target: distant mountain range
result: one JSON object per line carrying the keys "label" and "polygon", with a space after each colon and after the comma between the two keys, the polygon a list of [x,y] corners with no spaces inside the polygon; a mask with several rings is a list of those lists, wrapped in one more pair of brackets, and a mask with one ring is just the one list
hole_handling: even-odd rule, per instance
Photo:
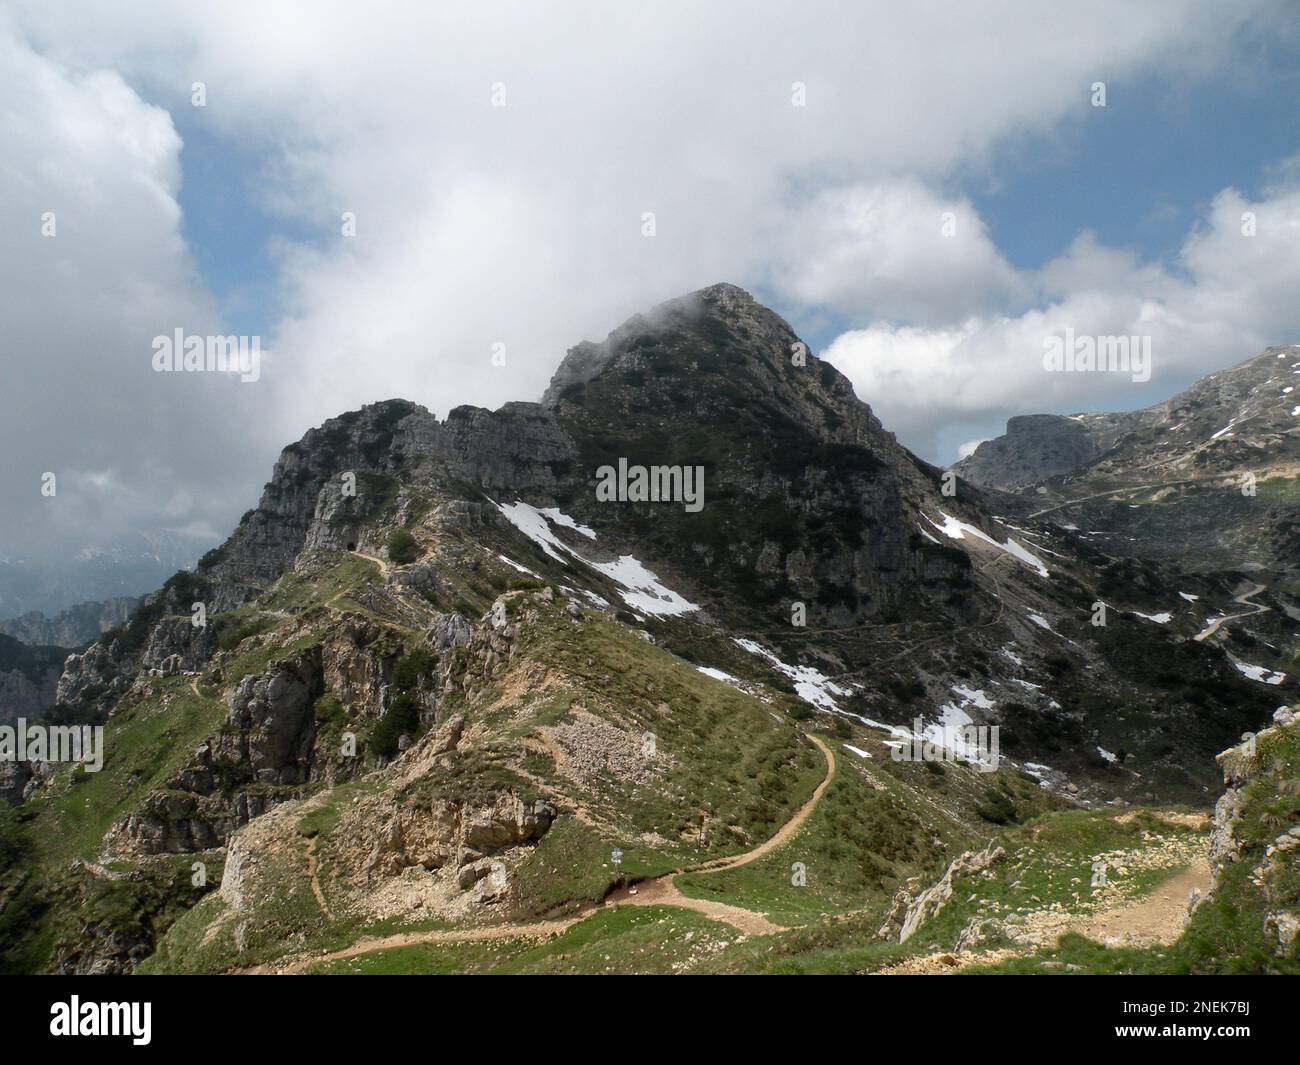
{"label": "distant mountain range", "polygon": [[124,623],[141,602],[141,598],[124,596],[101,601],[83,602],[60,612],[52,618],[39,611],[32,611],[13,619],[0,621],[0,632],[30,645],[49,645],[68,648],[79,648],[95,641],[103,633]]}
{"label": "distant mountain range", "polygon": [[35,561],[16,558],[0,558],[0,619],[13,619],[33,611],[52,616],[87,602],[137,597],[153,589],[178,569],[190,566],[211,544],[196,538],[163,532],[140,536],[135,542],[122,543],[101,549],[88,548],[67,559]]}

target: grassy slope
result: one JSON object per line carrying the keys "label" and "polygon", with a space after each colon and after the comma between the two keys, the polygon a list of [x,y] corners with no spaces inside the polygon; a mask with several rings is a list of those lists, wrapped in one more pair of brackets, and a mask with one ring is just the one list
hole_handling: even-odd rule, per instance
{"label": "grassy slope", "polygon": [[1043,972],[1042,961],[1053,961],[1078,967],[1076,971],[1105,974],[1156,973],[1191,974],[1277,973],[1300,974],[1300,956],[1278,957],[1270,951],[1264,936],[1264,916],[1271,911],[1300,908],[1300,860],[1280,861],[1265,890],[1252,883],[1252,871],[1259,865],[1269,844],[1289,827],[1300,823],[1300,790],[1294,786],[1300,779],[1300,728],[1293,727],[1259,742],[1260,774],[1246,789],[1246,807],[1234,834],[1242,843],[1242,858],[1225,866],[1215,895],[1198,907],[1182,937],[1170,949],[1108,950],[1080,936],[1064,937],[1056,948],[977,972]]}

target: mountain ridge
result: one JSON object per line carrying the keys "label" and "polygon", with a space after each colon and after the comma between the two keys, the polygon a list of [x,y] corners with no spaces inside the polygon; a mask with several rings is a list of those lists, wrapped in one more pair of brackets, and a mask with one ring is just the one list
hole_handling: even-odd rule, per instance
{"label": "mountain ridge", "polygon": [[[475,929],[584,912],[622,886],[759,850],[829,777],[812,735],[835,748],[840,767],[823,799],[833,830],[815,814],[783,848],[812,848],[816,907],[885,907],[902,883],[1049,811],[1112,812],[1133,803],[1205,801],[1219,782],[1212,755],[1267,719],[1279,697],[1212,640],[1194,639],[1234,584],[1105,554],[1056,524],[994,514],[1004,497],[957,485],[899,445],[837,370],[803,353],[788,323],[726,284],[674,299],[566,355],[543,402],[454,408],[442,422],[411,401],[387,400],[328,420],[283,450],[259,501],[224,543],[150,595],[128,622],[68,659],[57,686],[58,717],[106,724],[107,757],[100,775],[33,765],[17,789],[24,820],[13,847],[33,854],[20,882],[47,915],[37,938],[16,934],[21,966],[66,971],[229,971],[349,943],[366,929],[434,923]],[[696,515],[678,502],[599,501],[595,471],[618,457],[640,464],[704,468],[705,508]],[[757,889],[786,928],[810,910],[766,857],[690,888],[742,900]],[[1000,758],[953,738],[956,729],[1000,729]],[[950,752],[940,765],[895,756],[925,741]],[[1101,629],[1089,620],[1103,595],[1113,614]],[[214,875],[186,888],[196,859]],[[1192,593],[1165,621],[1177,588]]]}

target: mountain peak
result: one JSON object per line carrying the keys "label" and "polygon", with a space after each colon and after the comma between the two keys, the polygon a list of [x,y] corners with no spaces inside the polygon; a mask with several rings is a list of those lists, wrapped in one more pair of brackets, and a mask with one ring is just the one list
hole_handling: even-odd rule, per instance
{"label": "mountain peak", "polygon": [[586,383],[613,365],[648,360],[665,369],[663,354],[666,349],[694,350],[693,362],[718,357],[727,342],[739,336],[749,345],[757,344],[786,351],[799,340],[789,325],[780,316],[757,301],[749,292],[733,284],[721,282],[657,304],[647,312],[634,314],[609,333],[603,342],[584,341],[569,349],[545,392],[541,403],[549,409],[556,406],[562,394],[574,386]]}

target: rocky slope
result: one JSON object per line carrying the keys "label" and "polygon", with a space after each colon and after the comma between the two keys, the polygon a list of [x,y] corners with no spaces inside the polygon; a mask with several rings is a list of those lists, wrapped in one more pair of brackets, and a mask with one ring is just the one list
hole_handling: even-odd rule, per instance
{"label": "rocky slope", "polygon": [[984,443],[953,469],[976,485],[1022,496],[1007,506],[1083,530],[1096,545],[1111,553],[1172,561],[1184,568],[1203,571],[1247,570],[1274,573],[1287,583],[1294,581],[1300,556],[1300,346],[1272,348],[1232,368],[1205,377],[1167,401],[1139,411],[1118,414],[1036,415],[1010,419],[1007,435]]}
{"label": "rocky slope", "polygon": [[[1248,675],[1215,642],[1192,640],[1210,610],[1232,598],[1232,582],[1111,557],[1052,522],[995,517],[988,498],[966,483],[947,494],[940,473],[904,450],[832,367],[807,357],[787,324],[734,286],[719,285],[665,304],[568,353],[541,403],[454,409],[445,421],[398,399],[333,418],[284,450],[260,499],[225,544],[148,596],[129,621],[68,660],[55,691],[59,715],[106,723],[108,755],[101,774],[35,767],[0,870],[0,934],[14,913],[39,912],[5,955],[6,966],[77,972],[134,969],[227,971],[344,947],[367,929],[470,929],[488,937],[562,913],[574,921],[623,882],[698,865],[713,875],[681,890],[758,896],[775,923],[821,909],[885,908],[899,884],[1050,808],[1212,798],[1213,756],[1277,706],[1276,686]],[[792,892],[789,855],[723,871],[716,862],[756,849],[806,804],[828,768],[804,732],[820,730],[852,768],[836,775],[820,812],[798,836],[814,890]],[[701,467],[703,502],[602,499],[600,467]],[[953,734],[968,725],[999,728],[998,759]],[[893,757],[925,740],[951,751],[942,765]],[[1194,593],[1178,617],[1159,620],[1179,589]],[[1110,605],[1106,625],[1092,624],[1098,599]]]}

